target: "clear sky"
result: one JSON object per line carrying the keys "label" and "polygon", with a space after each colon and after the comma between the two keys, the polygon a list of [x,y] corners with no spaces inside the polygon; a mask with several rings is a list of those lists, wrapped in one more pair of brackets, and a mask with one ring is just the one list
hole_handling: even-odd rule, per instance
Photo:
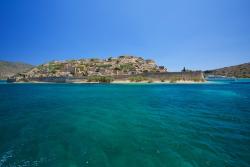
{"label": "clear sky", "polygon": [[51,60],[60,60],[78,58],[87,58],[92,57],[103,58],[125,54],[140,56],[153,59],[160,65],[164,65],[172,71],[180,70],[185,66],[190,69],[210,69],[243,63],[250,62],[250,0],[174,0],[170,1],[166,0],[0,0],[0,60],[19,61],[30,63],[35,65],[47,62]]}

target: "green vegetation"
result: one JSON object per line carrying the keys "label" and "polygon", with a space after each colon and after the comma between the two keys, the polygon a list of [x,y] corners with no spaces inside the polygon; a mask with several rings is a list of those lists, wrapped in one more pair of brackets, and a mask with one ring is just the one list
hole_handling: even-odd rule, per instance
{"label": "green vegetation", "polygon": [[75,63],[77,61],[75,60],[68,60],[67,63]]}
{"label": "green vegetation", "polygon": [[107,68],[113,66],[110,64],[97,64],[96,67],[103,68]]}
{"label": "green vegetation", "polygon": [[108,60],[110,63],[112,61],[112,57],[109,57]]}
{"label": "green vegetation", "polygon": [[122,69],[119,67],[115,67],[114,70],[119,71]]}
{"label": "green vegetation", "polygon": [[86,71],[87,69],[85,65],[82,64],[77,66],[80,70],[81,71]]}
{"label": "green vegetation", "polygon": [[136,69],[133,65],[132,63],[125,63],[127,64],[122,64],[120,65],[120,69],[123,71],[132,71]]}
{"label": "green vegetation", "polygon": [[116,64],[119,64],[120,62],[120,60],[116,60]]}
{"label": "green vegetation", "polygon": [[159,72],[156,68],[152,68],[154,69],[151,69],[151,72]]}
{"label": "green vegetation", "polygon": [[37,65],[37,69],[42,70],[44,69],[44,66],[43,65],[39,65],[38,67]]}
{"label": "green vegetation", "polygon": [[88,82],[94,82],[105,83],[109,83],[113,81],[115,79],[109,76],[89,76],[87,79]]}
{"label": "green vegetation", "polygon": [[161,82],[165,82],[165,79],[163,78],[160,79]]}
{"label": "green vegetation", "polygon": [[138,82],[145,81],[148,79],[142,76],[135,76],[133,77],[129,77],[130,82]]}
{"label": "green vegetation", "polygon": [[54,64],[54,69],[57,70],[62,70],[64,68],[64,64],[60,63],[61,64]]}
{"label": "green vegetation", "polygon": [[117,58],[125,58],[127,56],[122,55]]}
{"label": "green vegetation", "polygon": [[64,66],[64,64],[60,63],[57,64],[51,63],[50,62],[48,68],[49,72],[50,72],[54,74],[56,73],[56,71],[62,70]]}
{"label": "green vegetation", "polygon": [[93,62],[99,62],[101,60],[97,58],[91,58],[90,61]]}
{"label": "green vegetation", "polygon": [[204,82],[206,80],[198,78],[193,78],[192,81],[197,82]]}

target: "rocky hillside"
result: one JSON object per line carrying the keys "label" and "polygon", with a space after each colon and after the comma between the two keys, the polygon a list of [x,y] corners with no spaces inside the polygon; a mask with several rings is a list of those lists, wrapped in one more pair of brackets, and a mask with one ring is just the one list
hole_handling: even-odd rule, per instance
{"label": "rocky hillside", "polygon": [[32,68],[33,66],[28,64],[20,63],[10,62],[4,61],[0,61],[0,79],[6,79],[11,76],[16,74],[17,73],[23,72],[28,70]]}
{"label": "rocky hillside", "polygon": [[205,75],[219,75],[231,77],[244,78],[250,78],[250,63],[246,63],[244,64],[237,65],[235,66],[225,67],[220,69],[210,70],[204,71]]}
{"label": "rocky hillside", "polygon": [[166,69],[162,66],[157,66],[153,60],[145,60],[141,57],[129,56],[119,56],[121,57],[113,58],[111,57],[107,59],[84,59],[76,60],[60,61],[56,61],[50,62],[46,64],[43,64],[32,69],[27,72],[18,74],[13,78],[17,81],[32,78],[55,77],[74,77],[97,76],[108,76],[123,75],[127,75],[140,74],[146,72],[166,72]]}

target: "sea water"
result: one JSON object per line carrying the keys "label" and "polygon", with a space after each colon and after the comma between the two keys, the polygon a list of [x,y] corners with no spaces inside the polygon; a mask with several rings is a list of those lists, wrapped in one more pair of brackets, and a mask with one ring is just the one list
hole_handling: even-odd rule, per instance
{"label": "sea water", "polygon": [[246,167],[250,166],[250,82],[245,82],[201,84],[7,84],[1,81],[0,88],[0,167],[38,166],[55,167],[76,167],[80,166],[101,167],[205,167]]}

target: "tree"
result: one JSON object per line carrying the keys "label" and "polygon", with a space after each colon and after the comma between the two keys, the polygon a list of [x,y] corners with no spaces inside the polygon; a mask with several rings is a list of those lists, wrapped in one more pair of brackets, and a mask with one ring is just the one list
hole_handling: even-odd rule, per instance
{"label": "tree", "polygon": [[183,72],[185,72],[186,71],[185,66],[182,71]]}

